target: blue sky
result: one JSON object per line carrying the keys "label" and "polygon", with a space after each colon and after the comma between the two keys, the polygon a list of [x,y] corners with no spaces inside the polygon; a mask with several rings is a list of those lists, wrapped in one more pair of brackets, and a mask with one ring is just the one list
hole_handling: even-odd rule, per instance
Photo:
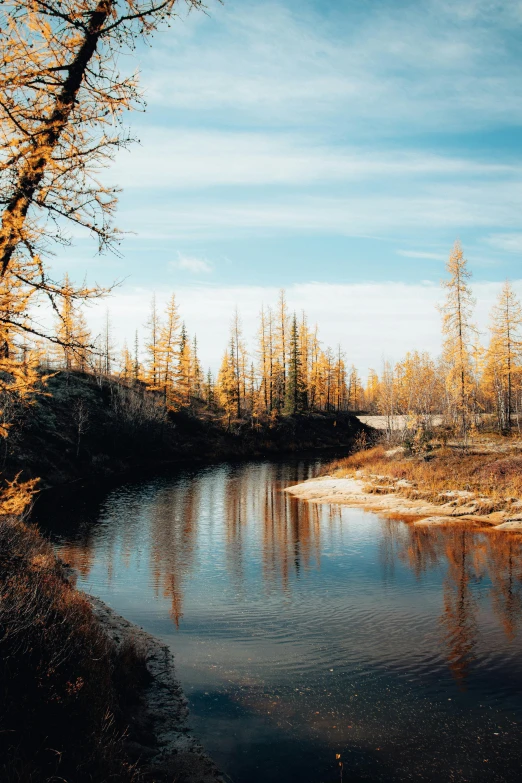
{"label": "blue sky", "polygon": [[[476,282],[492,295],[506,275],[518,281],[522,254],[522,164],[520,155],[522,116],[522,2],[486,0],[342,0],[266,2],[251,0],[209,0],[208,15],[193,13],[154,37],[151,48],[143,46],[137,54],[148,111],[129,116],[130,128],[142,143],[121,154],[104,179],[123,186],[117,222],[123,230],[135,232],[124,240],[121,257],[96,257],[94,243],[81,237],[54,261],[57,271],[66,266],[103,283],[125,277],[114,304],[123,335],[128,329],[123,312],[154,291],[177,290],[198,329],[197,300],[203,316],[234,299],[256,310],[281,286],[288,287],[290,301],[300,307],[299,291],[317,283],[316,316],[331,315],[332,302],[368,291],[367,312],[378,318],[381,298],[405,284],[411,301],[428,291],[429,307],[453,242],[460,236]],[[403,329],[404,341],[381,354],[405,351],[418,311]],[[370,342],[358,358],[364,367],[380,360]],[[339,339],[353,339],[354,325],[342,321],[339,309]],[[427,347],[437,350],[437,318],[431,318]],[[135,67],[133,58],[122,58],[122,67]],[[216,321],[208,336],[222,335]]]}

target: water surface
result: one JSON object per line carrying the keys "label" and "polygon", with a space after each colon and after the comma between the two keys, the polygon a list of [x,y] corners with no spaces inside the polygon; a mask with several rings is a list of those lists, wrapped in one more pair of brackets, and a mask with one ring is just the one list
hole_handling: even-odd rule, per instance
{"label": "water surface", "polygon": [[356,509],[308,504],[285,495],[281,489],[315,474],[320,464],[316,458],[205,467],[107,489],[47,493],[36,507],[36,520],[51,533],[63,557],[79,571],[78,584],[171,646],[176,655],[177,671],[190,702],[192,726],[218,764],[237,783],[314,783],[344,781],[520,781],[522,706],[522,537],[511,534],[484,534],[462,529],[421,529]]}

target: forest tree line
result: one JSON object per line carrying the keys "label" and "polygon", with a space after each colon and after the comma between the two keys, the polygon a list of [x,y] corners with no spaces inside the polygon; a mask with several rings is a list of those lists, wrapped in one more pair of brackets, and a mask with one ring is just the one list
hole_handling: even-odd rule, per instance
{"label": "forest tree line", "polygon": [[[66,275],[61,285],[63,293],[56,311],[55,342],[20,341],[8,350],[24,354],[21,363],[35,372],[38,364],[46,370],[79,370],[153,391],[159,405],[178,410],[209,411],[232,418],[266,417],[315,411],[360,411],[386,416],[392,428],[394,416],[407,415],[410,428],[431,429],[435,416],[442,416],[445,424],[467,436],[479,423],[483,413],[494,414],[499,431],[520,428],[519,415],[522,411],[522,307],[509,280],[504,283],[491,313],[487,345],[483,345],[473,321],[474,301],[470,284],[471,273],[459,242],[455,244],[447,264],[448,277],[443,283],[445,298],[440,308],[442,318],[443,350],[439,357],[415,350],[396,363],[384,361],[380,372],[370,368],[365,384],[354,365],[348,363],[340,344],[334,349],[323,345],[317,325],[311,326],[305,313],[290,312],[283,289],[274,306],[261,307],[255,343],[247,347],[238,311],[231,318],[229,337],[216,375],[200,363],[197,337],[188,333],[174,294],[162,312],[153,296],[147,323],[139,326],[132,345],[115,346],[109,312],[102,335],[92,335],[83,310],[83,299],[75,296],[75,290]],[[4,287],[0,308],[17,306],[18,299]]]}
{"label": "forest tree line", "polygon": [[[41,363],[46,370],[78,370],[140,386],[156,393],[159,404],[175,409],[199,409],[204,406],[210,411],[226,414],[229,418],[262,417],[318,411],[360,410],[363,400],[363,387],[356,368],[347,364],[345,355],[340,346],[334,349],[322,345],[317,325],[311,328],[305,313],[290,312],[282,289],[275,307],[261,307],[255,344],[249,348],[244,337],[240,315],[236,309],[231,321],[228,343],[225,347],[217,375],[202,366],[199,356],[197,337],[188,333],[174,294],[161,312],[154,295],[146,324],[136,331],[132,346],[125,342],[120,350],[115,344],[110,316],[107,310],[103,332],[95,338],[89,329],[82,307],[77,305],[72,295],[62,297],[56,320],[56,344],[39,345]],[[64,291],[73,290],[66,276],[63,285]]]}
{"label": "forest tree line", "polygon": [[428,352],[409,351],[403,359],[395,364],[385,360],[381,373],[370,370],[364,393],[364,406],[369,412],[384,415],[391,423],[396,415],[407,415],[414,426],[418,425],[425,429],[431,429],[435,416],[442,416],[445,425],[465,436],[479,425],[484,413],[494,414],[497,427],[501,432],[510,432],[515,424],[520,433],[520,415],[522,411],[522,306],[509,280],[505,281],[490,314],[489,326],[485,346],[473,319],[475,302],[470,284],[471,272],[460,245],[456,242],[447,263],[448,278],[442,282],[445,298],[441,306],[443,346],[441,355],[435,359]]}

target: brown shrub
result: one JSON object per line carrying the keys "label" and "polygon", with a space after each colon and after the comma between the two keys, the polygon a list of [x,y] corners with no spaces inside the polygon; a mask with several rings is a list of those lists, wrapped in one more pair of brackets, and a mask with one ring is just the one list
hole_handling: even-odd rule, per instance
{"label": "brown shrub", "polygon": [[[120,668],[116,648],[102,632],[85,597],[72,587],[49,545],[32,529],[13,518],[2,517],[0,521],[0,780],[5,781],[43,781],[57,779],[74,782],[115,780],[136,781],[136,774],[126,760],[122,740],[125,727],[119,704],[119,693],[114,673]],[[133,657],[126,649],[125,658]]]}
{"label": "brown shrub", "polygon": [[481,476],[492,481],[500,481],[505,482],[508,480],[519,477],[522,479],[522,456],[511,456],[498,459],[481,466],[480,471]]}

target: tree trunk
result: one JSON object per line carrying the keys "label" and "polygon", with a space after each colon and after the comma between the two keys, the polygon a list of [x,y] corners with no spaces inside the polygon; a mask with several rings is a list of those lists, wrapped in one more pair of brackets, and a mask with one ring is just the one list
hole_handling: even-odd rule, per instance
{"label": "tree trunk", "polygon": [[113,0],[101,0],[92,14],[81,45],[68,70],[68,75],[56,100],[54,109],[49,117],[42,122],[43,131],[33,137],[34,147],[21,169],[13,195],[4,210],[2,217],[2,226],[0,232],[0,277],[5,275],[14,252],[22,237],[24,226],[28,211],[43,178],[49,161],[68,122],[89,63],[96,50],[103,27],[112,9]]}

